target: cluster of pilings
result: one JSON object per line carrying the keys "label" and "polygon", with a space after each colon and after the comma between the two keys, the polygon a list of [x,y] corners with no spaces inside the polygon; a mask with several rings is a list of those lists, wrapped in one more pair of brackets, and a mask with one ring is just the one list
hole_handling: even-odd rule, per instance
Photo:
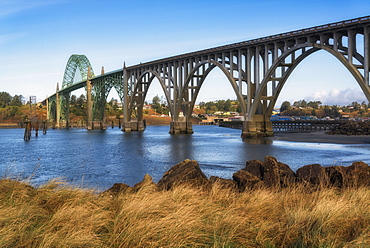
{"label": "cluster of pilings", "polygon": [[29,141],[31,138],[31,133],[33,129],[35,133],[35,137],[38,137],[38,132],[41,127],[43,134],[46,134],[47,132],[47,123],[46,121],[42,121],[41,126],[38,120],[34,121],[25,120],[25,126],[24,139],[25,141]]}

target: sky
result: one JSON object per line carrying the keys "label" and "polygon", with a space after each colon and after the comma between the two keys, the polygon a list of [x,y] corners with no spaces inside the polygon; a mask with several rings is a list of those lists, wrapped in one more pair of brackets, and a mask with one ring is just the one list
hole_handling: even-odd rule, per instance
{"label": "sky", "polygon": [[[5,91],[12,95],[23,95],[26,100],[32,95],[41,101],[55,92],[57,83],[61,84],[68,59],[72,54],[83,54],[88,57],[96,74],[100,74],[101,66],[107,72],[122,68],[124,63],[128,66],[190,52],[330,23],[370,15],[370,0],[314,0],[308,1],[286,0],[189,0],[185,1],[171,0],[103,0],[0,0],[0,92]],[[347,105],[354,101],[360,102],[364,101],[368,102],[357,83],[341,63],[326,52],[317,52],[306,59],[297,67],[287,81],[278,99],[277,107],[284,101],[294,102],[299,100],[318,101],[328,105]],[[219,70],[215,68],[206,80],[196,102],[224,99],[237,99],[229,83]],[[150,102],[155,95],[163,96],[159,83],[155,81],[150,89],[146,100]],[[85,93],[81,90],[71,93],[78,96]],[[113,89],[110,97],[117,97]]]}

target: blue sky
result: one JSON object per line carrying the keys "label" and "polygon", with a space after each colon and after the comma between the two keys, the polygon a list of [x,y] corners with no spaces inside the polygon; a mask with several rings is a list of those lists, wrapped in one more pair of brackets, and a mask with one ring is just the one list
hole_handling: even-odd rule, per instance
{"label": "blue sky", "polygon": [[[6,91],[12,95],[21,94],[27,98],[31,95],[36,95],[39,101],[55,92],[57,81],[61,84],[65,67],[69,56],[73,54],[83,54],[88,57],[96,73],[99,74],[102,66],[108,71],[120,69],[125,61],[127,66],[180,54],[290,31],[369,15],[370,0],[346,0],[326,1],[322,0],[302,1],[261,0],[257,1],[242,0],[204,1],[199,0],[175,1],[161,0],[157,1],[95,0],[0,0],[0,91]],[[344,105],[356,101],[367,101],[356,82],[341,64],[325,52],[319,52],[312,55],[299,65],[288,80],[279,98],[278,105],[283,101],[308,100],[319,100],[326,104]],[[197,101],[207,101],[221,99],[236,99],[230,85],[219,71],[215,70],[210,75],[200,93]],[[158,83],[153,83],[147,98],[148,102],[156,95],[163,95]],[[76,92],[77,96],[84,92]]]}

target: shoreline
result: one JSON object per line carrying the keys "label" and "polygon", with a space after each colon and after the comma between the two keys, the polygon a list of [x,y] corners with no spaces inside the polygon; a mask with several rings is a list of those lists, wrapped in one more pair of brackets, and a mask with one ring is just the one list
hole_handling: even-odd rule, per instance
{"label": "shoreline", "polygon": [[345,144],[370,144],[370,136],[366,135],[331,135],[324,133],[327,131],[314,131],[310,132],[274,132],[274,137],[268,137],[264,139],[275,141],[285,141],[296,142],[317,143],[322,143]]}

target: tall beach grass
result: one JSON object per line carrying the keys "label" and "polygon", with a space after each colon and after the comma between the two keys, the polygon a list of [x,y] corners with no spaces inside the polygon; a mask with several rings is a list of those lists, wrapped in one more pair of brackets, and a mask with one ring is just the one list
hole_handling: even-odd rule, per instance
{"label": "tall beach grass", "polygon": [[127,191],[113,196],[109,194],[99,194],[90,190],[75,188],[54,181],[36,189],[18,181],[0,180],[0,247],[370,247],[370,188],[329,189],[309,190],[302,186],[283,189],[256,189],[240,193],[223,187],[215,182],[210,190],[204,190],[182,185],[175,187],[169,191],[159,191],[152,188],[135,191]]}

